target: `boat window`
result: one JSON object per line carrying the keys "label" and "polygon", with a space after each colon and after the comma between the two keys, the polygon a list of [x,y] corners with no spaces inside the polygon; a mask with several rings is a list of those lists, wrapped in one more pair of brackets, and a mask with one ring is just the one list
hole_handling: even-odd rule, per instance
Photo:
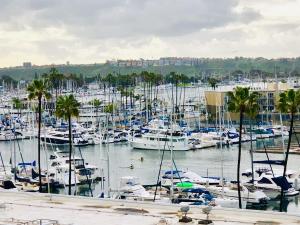
{"label": "boat window", "polygon": [[162,141],[166,141],[165,142],[170,140],[167,138],[161,138],[158,140]]}
{"label": "boat window", "polygon": [[53,166],[57,166],[59,164],[56,162],[54,162],[50,165]]}
{"label": "boat window", "polygon": [[272,182],[268,179],[264,177],[262,179],[258,181],[258,183],[263,184],[272,184]]}
{"label": "boat window", "polygon": [[151,137],[150,140],[155,140],[155,139]]}

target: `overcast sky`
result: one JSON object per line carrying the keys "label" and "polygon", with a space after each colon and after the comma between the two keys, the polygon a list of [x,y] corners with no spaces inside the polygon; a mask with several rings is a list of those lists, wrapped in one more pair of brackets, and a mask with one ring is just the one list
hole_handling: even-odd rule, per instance
{"label": "overcast sky", "polygon": [[0,0],[0,67],[20,65],[25,61],[30,61],[34,64],[64,63],[68,60],[72,63],[86,63],[103,62],[108,59],[133,59],[144,58],[153,59],[166,56],[217,57],[232,57],[236,56],[255,57],[260,56],[269,58],[286,57],[296,57],[300,55],[300,0],[83,0]]}

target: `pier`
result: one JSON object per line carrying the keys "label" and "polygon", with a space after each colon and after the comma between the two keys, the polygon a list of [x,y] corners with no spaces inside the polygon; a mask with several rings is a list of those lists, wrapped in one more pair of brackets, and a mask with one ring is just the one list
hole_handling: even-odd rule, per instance
{"label": "pier", "polygon": [[[182,214],[180,211],[181,205],[158,204],[149,202],[141,202],[99,199],[93,198],[43,194],[31,193],[17,193],[0,191],[0,225],[57,225],[96,225],[100,224],[111,225],[127,224],[138,225],[159,225],[184,224],[178,222]],[[216,225],[237,225],[241,224],[246,225],[250,224],[263,225],[277,225],[281,224],[290,225],[299,224],[300,219],[300,215],[296,214],[272,212],[249,210],[228,209],[220,208],[213,208],[209,215],[209,219]],[[188,224],[198,224],[199,220],[206,219],[206,214],[204,214],[201,207],[195,206],[191,206],[187,216],[194,220]]]}
{"label": "pier", "polygon": [[[263,153],[267,152],[268,153],[279,154],[283,154],[286,150],[287,149],[283,149],[282,146],[272,146],[271,148],[271,146],[264,149],[257,149],[253,151],[256,153]],[[292,144],[290,150],[289,154],[300,155],[300,149],[299,145],[295,144]]]}

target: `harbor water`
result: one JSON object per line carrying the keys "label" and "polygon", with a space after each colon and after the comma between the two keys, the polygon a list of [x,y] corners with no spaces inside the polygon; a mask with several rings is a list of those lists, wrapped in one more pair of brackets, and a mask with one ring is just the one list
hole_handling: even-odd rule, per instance
{"label": "harbor water", "polygon": [[[107,173],[108,169],[107,164],[109,157],[110,186],[112,190],[118,190],[120,178],[124,176],[137,176],[142,184],[155,184],[157,181],[159,167],[162,155],[162,151],[132,149],[129,143],[116,143],[118,144],[100,145],[93,145],[82,147],[74,147],[74,151],[75,155],[80,156],[81,150],[85,162],[99,167],[100,171],[106,178],[104,185],[104,191],[101,182],[92,184],[93,197],[98,197],[103,191],[107,192]],[[174,158],[176,166],[179,170],[191,170],[203,176],[221,176],[222,170],[225,178],[228,180],[236,180],[236,169],[238,150],[238,145],[232,145],[228,147],[218,148],[210,148],[192,151],[178,151],[174,152]],[[30,140],[23,140],[12,142],[0,142],[0,147],[5,166],[14,161],[13,152],[16,151],[16,162],[22,162],[21,155],[26,163],[37,159],[37,138]],[[251,168],[250,159],[250,142],[242,144],[242,157],[241,172]],[[41,152],[42,169],[46,169],[50,156],[57,147],[43,144]],[[284,206],[285,210],[289,212],[299,212],[299,205],[298,207],[299,196],[285,199]],[[269,139],[254,141],[254,148],[261,148],[265,145],[268,146],[281,145],[281,138],[273,139]],[[73,194],[89,196],[90,192],[88,185],[79,185],[72,188]],[[299,165],[300,155],[290,155],[288,165],[288,169],[295,170],[299,170]],[[162,165],[162,171],[169,170],[171,166],[170,153],[168,150],[164,155],[164,159]],[[257,209],[278,211],[279,207],[279,201],[273,200],[266,206]],[[254,153],[255,160],[265,160],[267,155]],[[284,154],[269,154],[270,159],[282,159]],[[55,191],[54,193],[67,194],[67,188]],[[68,146],[58,146],[60,150],[68,150]]]}

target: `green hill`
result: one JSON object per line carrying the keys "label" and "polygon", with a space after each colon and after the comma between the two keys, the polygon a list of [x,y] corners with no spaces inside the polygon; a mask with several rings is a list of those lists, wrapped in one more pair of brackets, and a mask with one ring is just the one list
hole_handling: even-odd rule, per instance
{"label": "green hill", "polygon": [[[177,66],[173,65],[163,66],[135,67],[121,67],[105,64],[68,65],[54,65],[61,73],[66,74],[74,73],[78,75],[81,74],[87,77],[91,77],[98,74],[105,75],[109,73],[123,74],[138,73],[144,70],[165,74],[167,74],[172,71],[185,74],[189,76],[196,76],[204,74],[211,75],[218,75],[220,76],[231,73],[238,73],[243,72],[247,73],[258,70],[266,72],[266,74],[274,72],[276,65],[276,70],[281,74],[291,74],[296,75],[300,74],[300,58],[264,59],[266,58],[249,58],[235,57],[237,58],[217,59],[201,59],[197,65],[189,66]],[[48,72],[51,67],[50,65],[48,66],[35,66],[28,68],[21,67],[5,68],[0,69],[0,76],[7,75],[17,80],[23,79],[25,80],[29,80],[37,76]]]}

